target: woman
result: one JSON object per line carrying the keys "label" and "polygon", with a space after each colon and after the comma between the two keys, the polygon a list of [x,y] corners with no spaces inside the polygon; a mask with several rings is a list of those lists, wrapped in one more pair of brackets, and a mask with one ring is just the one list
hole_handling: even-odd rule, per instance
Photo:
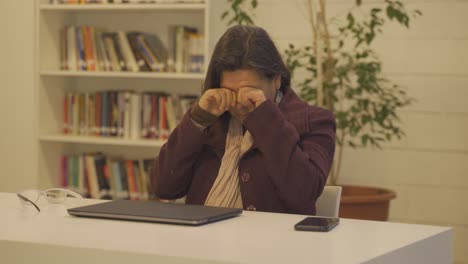
{"label": "woman", "polygon": [[202,96],[186,114],[161,150],[152,174],[152,181],[156,195],[163,199],[175,199],[186,196],[186,203],[212,206],[235,207],[251,210],[286,213],[315,214],[315,202],[323,190],[333,160],[335,141],[335,123],[333,114],[327,110],[311,106],[300,100],[290,86],[290,75],[274,43],[262,28],[249,26],[233,26],[221,37],[216,46],[208,68]]}

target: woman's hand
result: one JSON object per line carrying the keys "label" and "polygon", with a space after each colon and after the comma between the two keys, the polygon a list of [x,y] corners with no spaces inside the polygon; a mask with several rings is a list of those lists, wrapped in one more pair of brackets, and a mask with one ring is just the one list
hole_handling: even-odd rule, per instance
{"label": "woman's hand", "polygon": [[237,103],[234,107],[230,109],[231,114],[232,114],[236,117],[242,121],[247,117],[249,113],[253,111],[260,105],[267,100],[264,92],[260,89],[249,87],[242,87],[237,92]]}
{"label": "woman's hand", "polygon": [[205,92],[201,97],[198,103],[201,108],[209,113],[218,117],[228,110],[236,105],[236,93],[230,89],[222,88],[217,88],[213,89],[205,90]]}
{"label": "woman's hand", "polygon": [[267,100],[265,95],[263,91],[260,89],[249,87],[243,87],[238,90],[237,97],[237,102],[245,107],[250,110],[250,112],[254,110],[261,104]]}

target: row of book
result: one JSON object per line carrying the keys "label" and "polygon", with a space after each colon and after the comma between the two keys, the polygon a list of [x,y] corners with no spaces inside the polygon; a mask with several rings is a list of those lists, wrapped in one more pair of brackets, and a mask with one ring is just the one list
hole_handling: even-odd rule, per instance
{"label": "row of book", "polygon": [[145,200],[155,198],[151,195],[150,180],[150,172],[155,159],[146,159],[134,160],[108,157],[101,153],[85,153],[78,155],[62,155],[60,158],[60,183],[61,187],[75,191],[85,197],[97,199],[120,199]]}
{"label": "row of book", "polygon": [[93,93],[82,93],[68,92],[64,97],[63,132],[66,134],[116,137],[130,139],[138,139],[143,138],[164,140],[177,125],[183,116],[197,99],[197,95],[169,95],[161,93],[139,93],[124,91],[101,91]]}
{"label": "row of book", "polygon": [[61,30],[60,43],[61,50],[60,57],[61,70],[80,71],[104,71],[157,72],[186,72],[199,73],[203,71],[204,59],[204,36],[195,28],[182,25],[170,25],[169,30],[168,46],[164,45],[158,35],[135,31],[128,32],[120,31],[107,31],[91,26],[66,26]]}
{"label": "row of book", "polygon": [[206,1],[202,0],[50,0],[49,3],[52,4],[164,4],[185,3],[203,3]]}

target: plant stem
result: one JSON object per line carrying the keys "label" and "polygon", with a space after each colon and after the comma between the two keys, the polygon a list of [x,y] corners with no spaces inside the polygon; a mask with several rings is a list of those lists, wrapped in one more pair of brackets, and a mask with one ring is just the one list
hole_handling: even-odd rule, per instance
{"label": "plant stem", "polygon": [[[331,43],[331,37],[329,31],[327,20],[326,5],[326,0],[319,0],[320,7],[321,11],[321,15],[320,17],[322,21],[323,29],[323,41],[324,39],[327,54],[327,58],[325,64],[325,83],[331,84],[333,80],[334,76],[335,66],[336,63],[333,57],[333,53]],[[333,107],[332,96],[333,92],[330,84],[328,88],[328,89],[325,93],[325,107],[333,111]]]}
{"label": "plant stem", "polygon": [[307,0],[307,7],[309,18],[309,22],[311,26],[312,30],[312,37],[313,35],[312,42],[313,48],[316,55],[317,61],[317,95],[316,102],[317,106],[323,106],[323,75],[321,65],[323,64],[321,63],[322,59],[321,52],[323,49],[320,42],[321,35],[320,30],[320,24],[317,17],[317,25],[316,23],[314,13],[314,5],[313,0]]}

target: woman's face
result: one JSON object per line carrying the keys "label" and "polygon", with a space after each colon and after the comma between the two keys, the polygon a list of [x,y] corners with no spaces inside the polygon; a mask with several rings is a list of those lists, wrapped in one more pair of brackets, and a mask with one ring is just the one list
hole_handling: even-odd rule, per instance
{"label": "woman's face", "polygon": [[260,75],[253,70],[237,70],[235,71],[226,71],[222,73],[221,78],[220,88],[226,88],[236,92],[240,89],[244,87],[249,87],[259,89],[263,91],[267,99],[274,101],[277,91],[280,87],[281,80],[280,75],[276,77],[271,81],[261,77]]}

